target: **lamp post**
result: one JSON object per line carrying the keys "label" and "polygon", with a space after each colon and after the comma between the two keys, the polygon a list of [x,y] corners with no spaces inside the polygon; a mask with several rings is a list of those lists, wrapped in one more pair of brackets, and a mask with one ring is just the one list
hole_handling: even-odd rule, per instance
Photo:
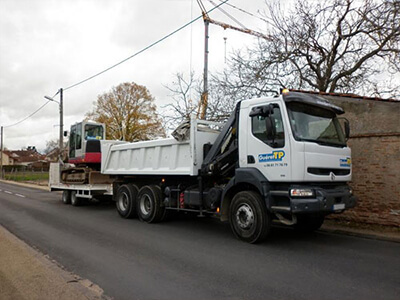
{"label": "lamp post", "polygon": [[59,102],[48,96],[44,96],[44,98],[50,101],[53,101],[59,104],[60,123],[59,140],[59,160],[60,164],[62,162],[63,144],[63,90],[61,87],[58,92],[59,94],[60,92],[60,100]]}

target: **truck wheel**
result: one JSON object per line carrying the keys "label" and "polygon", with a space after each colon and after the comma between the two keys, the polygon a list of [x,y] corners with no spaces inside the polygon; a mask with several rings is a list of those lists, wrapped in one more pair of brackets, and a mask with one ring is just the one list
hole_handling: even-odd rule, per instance
{"label": "truck wheel", "polygon": [[137,198],[137,209],[138,215],[140,220],[149,223],[153,223],[160,222],[163,218],[165,214],[165,208],[161,206],[161,188],[155,185],[151,185],[149,186],[143,186],[139,191]]}
{"label": "truck wheel", "polygon": [[302,215],[297,215],[297,222],[294,226],[297,231],[306,233],[308,232],[312,232],[318,229],[322,226],[325,217],[324,216]]}
{"label": "truck wheel", "polygon": [[76,196],[76,191],[71,191],[71,202],[72,206],[78,206],[82,205],[82,200],[81,198]]}
{"label": "truck wheel", "polygon": [[265,204],[262,200],[261,196],[257,193],[252,191],[242,191],[235,195],[230,206],[229,219],[231,228],[236,237],[249,243],[254,243],[261,242],[266,238],[269,233],[271,225],[271,219],[267,211]]}
{"label": "truck wheel", "polygon": [[127,185],[122,185],[118,188],[116,198],[116,204],[117,210],[120,216],[124,218],[132,218],[136,216],[136,200],[138,192],[138,188],[136,185],[130,184],[125,184]]}
{"label": "truck wheel", "polygon": [[65,190],[64,189],[62,196],[62,202],[65,204],[70,204],[71,202],[71,191]]}

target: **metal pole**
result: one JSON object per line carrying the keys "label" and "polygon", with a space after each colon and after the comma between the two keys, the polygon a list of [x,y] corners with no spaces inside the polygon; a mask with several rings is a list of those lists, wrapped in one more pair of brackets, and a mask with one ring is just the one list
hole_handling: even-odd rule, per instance
{"label": "metal pole", "polygon": [[63,146],[63,90],[61,87],[59,91],[60,93],[60,101],[59,105],[60,117],[60,124],[59,141],[59,159],[60,163],[62,162]]}
{"label": "metal pole", "polygon": [[0,179],[4,178],[3,177],[3,126],[1,126],[1,135],[0,152]]}
{"label": "metal pole", "polygon": [[200,119],[205,119],[207,107],[208,105],[208,55],[209,51],[208,50],[209,30],[209,22],[208,18],[204,18],[205,28],[205,41],[204,62],[204,72],[203,76],[204,76],[203,80],[204,82],[202,98],[200,110]]}

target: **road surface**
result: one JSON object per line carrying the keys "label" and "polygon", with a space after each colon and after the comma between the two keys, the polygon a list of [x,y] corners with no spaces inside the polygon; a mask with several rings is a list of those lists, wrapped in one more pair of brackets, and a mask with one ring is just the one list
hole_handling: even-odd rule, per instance
{"label": "road surface", "polygon": [[126,220],[119,217],[113,204],[94,204],[78,207],[61,204],[60,194],[8,184],[0,182],[0,224],[30,245],[47,254],[67,269],[99,285],[107,295],[119,300],[126,299],[361,299],[400,299],[400,243],[360,238],[319,232],[308,235],[299,235],[289,229],[275,228],[268,241],[260,245],[250,245],[235,239],[228,226],[211,218],[185,217],[159,224],[145,224],[136,219]]}

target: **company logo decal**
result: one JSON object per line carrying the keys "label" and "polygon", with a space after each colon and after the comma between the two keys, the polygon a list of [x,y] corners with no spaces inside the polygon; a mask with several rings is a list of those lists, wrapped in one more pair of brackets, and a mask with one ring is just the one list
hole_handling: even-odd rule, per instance
{"label": "company logo decal", "polygon": [[285,152],[283,151],[273,151],[272,153],[264,154],[260,154],[258,155],[258,159],[260,163],[267,162],[273,162],[282,161],[282,160],[285,156]]}
{"label": "company logo decal", "polygon": [[348,157],[344,159],[340,159],[340,167],[350,167],[351,165],[351,159],[352,158]]}

